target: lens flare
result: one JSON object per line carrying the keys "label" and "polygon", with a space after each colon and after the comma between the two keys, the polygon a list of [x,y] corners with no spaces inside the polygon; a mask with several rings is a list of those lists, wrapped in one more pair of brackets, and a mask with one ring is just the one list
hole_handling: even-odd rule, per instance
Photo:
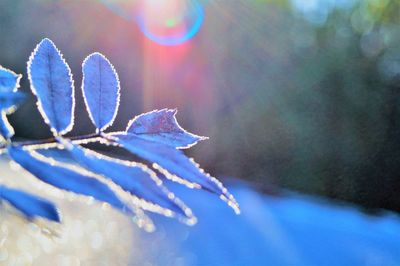
{"label": "lens flare", "polygon": [[101,0],[112,11],[122,17],[136,22],[145,36],[151,40],[162,45],[177,45],[186,42],[195,36],[200,30],[204,20],[204,9],[202,4],[197,0],[111,0]]}
{"label": "lens flare", "polygon": [[200,3],[195,1],[175,0],[165,0],[161,1],[151,0],[147,0],[141,8],[142,12],[137,18],[138,25],[146,36],[150,39],[160,44],[167,45],[176,45],[184,42],[195,36],[200,29],[204,19],[204,10]]}

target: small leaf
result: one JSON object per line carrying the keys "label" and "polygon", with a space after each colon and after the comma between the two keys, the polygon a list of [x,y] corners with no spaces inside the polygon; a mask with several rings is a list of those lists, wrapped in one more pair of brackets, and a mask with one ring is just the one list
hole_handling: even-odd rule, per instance
{"label": "small leaf", "polygon": [[82,88],[85,101],[91,120],[99,131],[102,131],[111,126],[116,116],[118,110],[120,95],[120,85],[117,73],[112,65],[106,57],[99,53],[93,53],[86,58],[83,63],[83,84]]}
{"label": "small leaf", "polygon": [[5,111],[9,114],[16,110],[16,107],[22,103],[25,99],[25,94],[24,94],[20,92],[0,92],[0,110]]}
{"label": "small leaf", "polygon": [[5,139],[10,139],[14,134],[15,133],[13,128],[8,121],[6,114],[3,110],[1,113],[0,111],[0,136],[4,138]]}
{"label": "small leaf", "polygon": [[100,201],[106,202],[118,209],[123,210],[127,210],[127,208],[108,186],[94,178],[74,170],[69,169],[62,166],[37,153],[33,151],[27,151],[22,148],[16,147],[11,147],[7,150],[13,160],[42,181],[61,189],[83,195],[90,196]]}
{"label": "small leaf", "polygon": [[184,130],[178,123],[176,117],[177,110],[169,109],[164,109],[160,110],[157,110],[139,115],[130,121],[126,130],[127,133],[134,134],[143,139],[160,143],[177,148],[188,148],[194,145],[198,142],[208,138],[195,135]]}
{"label": "small leaf", "polygon": [[14,72],[5,68],[1,66],[0,67],[0,92],[11,92],[16,91],[16,90],[19,86],[19,82],[22,76],[22,75],[14,73]]}
{"label": "small leaf", "polygon": [[0,136],[4,139],[10,139],[14,134],[14,130],[12,126],[10,125],[6,116],[8,114],[10,114],[14,112],[19,104],[21,104],[25,98],[25,94],[11,90],[12,91],[8,92],[0,91]]}
{"label": "small leaf", "polygon": [[37,46],[31,56],[28,63],[28,76],[31,83],[31,89],[38,99],[38,107],[45,121],[51,128],[54,135],[62,135],[70,131],[73,126],[73,112],[75,104],[74,99],[74,86],[71,72],[69,67],[63,58],[60,52],[51,40],[47,39],[43,39]]}
{"label": "small leaf", "polygon": [[66,160],[75,159],[76,163],[83,166],[90,171],[110,179],[124,190],[128,192],[136,198],[136,204],[145,210],[154,212],[168,216],[175,216],[190,224],[194,224],[196,220],[190,209],[186,206],[162,185],[162,181],[157,177],[155,173],[143,165],[136,163],[115,159],[75,145],[68,143],[64,145],[69,149],[59,149],[57,148],[45,150],[35,150],[41,154],[49,154],[57,158],[66,158]]}
{"label": "small leaf", "polygon": [[202,188],[218,195],[234,209],[236,213],[240,212],[238,204],[234,198],[222,184],[220,181],[201,170],[195,162],[187,158],[183,152],[172,147],[142,139],[132,134],[122,134],[118,135],[114,134],[112,135],[108,135],[110,139],[116,142],[130,152],[148,161],[153,163],[153,166],[168,178],[192,188]]}
{"label": "small leaf", "polygon": [[29,219],[33,219],[37,217],[41,217],[56,222],[60,222],[59,214],[55,206],[50,202],[41,198],[32,195],[18,190],[5,187],[0,185],[0,202],[2,199],[10,203],[14,207],[20,211]]}

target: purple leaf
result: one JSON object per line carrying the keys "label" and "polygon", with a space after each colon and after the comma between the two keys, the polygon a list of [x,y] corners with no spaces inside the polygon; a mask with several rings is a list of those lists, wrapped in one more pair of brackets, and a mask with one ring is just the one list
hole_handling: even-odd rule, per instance
{"label": "purple leaf", "polygon": [[184,130],[178,123],[176,117],[177,110],[173,109],[162,109],[142,114],[136,117],[129,122],[126,132],[130,134],[134,134],[138,137],[146,140],[155,142],[178,148],[188,148],[194,145],[198,142],[208,138],[195,135]]}

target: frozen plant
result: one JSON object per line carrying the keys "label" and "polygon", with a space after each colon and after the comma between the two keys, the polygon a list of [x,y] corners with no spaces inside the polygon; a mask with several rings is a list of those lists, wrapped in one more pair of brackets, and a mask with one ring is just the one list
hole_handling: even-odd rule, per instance
{"label": "frozen plant", "polygon": [[[196,218],[190,209],[163,185],[162,177],[195,189],[203,189],[216,194],[239,214],[239,207],[234,198],[218,180],[206,173],[191,159],[185,156],[181,149],[189,148],[205,138],[185,131],[176,121],[176,110],[170,109],[157,110],[139,115],[129,122],[124,132],[104,132],[108,127],[112,125],[118,111],[120,95],[120,82],[113,66],[104,55],[97,53],[90,54],[83,62],[83,74],[82,89],[87,110],[96,130],[92,135],[68,137],[65,135],[72,130],[74,124],[75,92],[74,81],[69,67],[62,55],[51,40],[43,39],[34,50],[28,62],[28,76],[32,91],[37,98],[37,105],[42,116],[53,134],[53,138],[44,140],[13,141],[14,130],[7,120],[7,115],[16,110],[17,106],[23,102],[24,96],[18,89],[21,76],[5,68],[0,67],[0,154],[7,156],[38,179],[56,188],[94,198],[98,201],[106,203],[128,215],[132,215],[139,226],[152,231],[151,223],[145,212],[153,212],[178,219],[190,225],[196,223]],[[53,203],[29,194],[0,184],[0,202],[4,201],[13,206],[29,219],[40,217],[60,223],[60,216]],[[114,158],[84,147],[84,144],[94,143],[118,146],[149,163],[147,164]]]}

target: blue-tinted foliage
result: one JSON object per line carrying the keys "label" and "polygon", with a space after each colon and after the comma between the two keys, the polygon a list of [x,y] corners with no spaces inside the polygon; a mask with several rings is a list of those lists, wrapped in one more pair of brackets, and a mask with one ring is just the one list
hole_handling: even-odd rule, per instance
{"label": "blue-tinted foliage", "polygon": [[72,129],[73,121],[74,97],[74,88],[71,71],[61,54],[52,41],[45,39],[40,42],[32,54],[28,63],[28,74],[31,84],[31,89],[38,99],[38,106],[41,113],[45,120],[50,126],[53,134],[60,135],[64,134]]}
{"label": "blue-tinted foliage", "polygon": [[19,190],[13,189],[0,185],[0,203],[3,199],[6,201],[25,215],[28,219],[32,219],[38,217],[46,218],[46,219],[57,222],[60,222],[60,217],[56,208],[51,202],[21,191]]}
{"label": "blue-tinted foliage", "polygon": [[19,85],[19,81],[21,77],[21,75],[18,75],[12,71],[4,68],[1,65],[0,67],[0,92],[11,92],[17,89]]}
{"label": "blue-tinted foliage", "polygon": [[3,139],[10,139],[14,134],[14,130],[12,126],[10,125],[6,116],[5,112],[1,112],[0,121],[0,140]]}
{"label": "blue-tinted foliage", "polygon": [[125,210],[126,208],[125,204],[119,199],[109,187],[105,184],[92,177],[90,177],[76,171],[54,164],[43,156],[41,157],[33,152],[26,151],[23,148],[9,147],[8,152],[12,159],[36,177],[44,182],[59,188],[69,191],[85,195],[90,196],[100,201],[106,202],[118,209]]}
{"label": "blue-tinted foliage", "polygon": [[19,104],[21,104],[24,100],[26,96],[22,93],[17,91],[21,75],[18,75],[11,71],[4,68],[0,66],[0,139],[10,139],[14,134],[14,130],[7,120],[6,114],[9,114],[15,111]]}
{"label": "blue-tinted foliage", "polygon": [[86,105],[90,115],[90,117],[96,128],[102,131],[112,124],[116,116],[118,109],[120,93],[119,94],[120,88],[118,76],[114,68],[108,60],[101,53],[93,53],[84,60],[83,67],[83,78],[82,87]]}
{"label": "blue-tinted foliage", "polygon": [[177,110],[171,109],[164,109],[162,110],[157,110],[140,115],[129,122],[126,132],[132,134],[134,134],[143,139],[163,144],[177,148],[186,148],[195,145],[199,141],[207,138],[192,134],[183,129],[177,122],[176,117]]}
{"label": "blue-tinted foliage", "polygon": [[65,158],[70,161],[74,160],[77,163],[93,173],[99,174],[111,180],[118,185],[124,190],[136,197],[140,206],[145,210],[157,212],[164,214],[171,210],[171,215],[178,217],[190,223],[194,218],[191,212],[187,207],[162,185],[162,181],[156,176],[154,172],[149,169],[145,166],[137,163],[119,160],[91,151],[69,143],[66,149],[60,149],[56,148],[50,149],[37,150],[40,154],[49,155],[54,158]]}
{"label": "blue-tinted foliage", "polygon": [[26,97],[24,96],[26,95],[20,92],[0,92],[0,110],[8,112],[14,109],[24,101]]}
{"label": "blue-tinted foliage", "polygon": [[158,165],[157,169],[163,173],[167,178],[192,187],[201,188],[221,196],[225,200],[238,212],[239,211],[237,203],[232,196],[223,185],[219,181],[203,171],[181,151],[164,144],[156,143],[142,139],[133,134],[113,134],[113,139],[123,147],[134,154]]}
{"label": "blue-tinted foliage", "polygon": [[[99,201],[105,202],[126,213],[138,215],[139,227],[144,221],[146,231],[153,225],[140,209],[157,213],[170,217],[175,217],[189,224],[194,224],[197,220],[189,208],[164,186],[161,176],[192,188],[203,189],[216,194],[239,214],[238,203],[222,184],[201,169],[179,149],[191,147],[204,138],[187,132],[176,121],[176,110],[166,109],[158,110],[140,115],[130,121],[125,132],[102,132],[113,123],[118,110],[120,94],[120,88],[118,76],[112,64],[101,54],[95,53],[87,57],[83,64],[83,80],[82,88],[88,112],[96,128],[96,132],[88,136],[79,136],[71,138],[59,137],[72,130],[74,118],[74,85],[69,67],[52,41],[44,39],[37,46],[28,63],[28,73],[33,93],[37,96],[39,109],[45,121],[50,127],[55,139],[31,142],[16,142],[11,139],[14,132],[5,115],[15,110],[24,97],[17,90],[20,76],[0,67],[0,154],[7,152],[9,157],[40,180],[60,189],[91,197]],[[41,200],[29,200],[23,194],[2,189],[7,192],[9,202],[24,213],[29,219],[39,215],[58,222],[58,217],[50,212],[52,206]],[[116,159],[79,146],[90,142],[96,142],[121,146],[130,152],[146,160],[148,165]]]}

